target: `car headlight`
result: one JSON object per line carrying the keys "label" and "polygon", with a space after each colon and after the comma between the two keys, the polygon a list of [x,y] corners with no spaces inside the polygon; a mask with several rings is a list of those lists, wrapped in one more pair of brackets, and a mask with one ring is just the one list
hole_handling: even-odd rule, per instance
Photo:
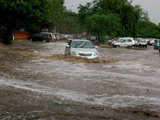
{"label": "car headlight", "polygon": [[98,56],[98,53],[94,52],[93,55],[94,56]]}
{"label": "car headlight", "polygon": [[73,51],[72,50],[71,55],[76,56],[79,54],[77,53]]}

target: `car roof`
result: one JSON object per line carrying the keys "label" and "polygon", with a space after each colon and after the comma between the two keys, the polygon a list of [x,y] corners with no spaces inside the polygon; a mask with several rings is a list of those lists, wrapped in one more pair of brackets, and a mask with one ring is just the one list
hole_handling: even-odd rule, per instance
{"label": "car roof", "polygon": [[131,37],[120,37],[120,39],[134,39]]}
{"label": "car roof", "polygon": [[79,39],[71,39],[71,41],[89,41],[91,40]]}

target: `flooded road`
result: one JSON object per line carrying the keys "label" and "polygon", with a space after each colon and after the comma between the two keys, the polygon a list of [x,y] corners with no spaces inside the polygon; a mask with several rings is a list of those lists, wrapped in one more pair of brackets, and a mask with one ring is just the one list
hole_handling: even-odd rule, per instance
{"label": "flooded road", "polygon": [[119,48],[99,48],[101,55],[101,60],[106,62],[89,63],[84,60],[80,61],[66,59],[63,55],[66,42],[42,43],[38,42],[32,43],[27,41],[25,42],[16,42],[11,46],[5,46],[0,43],[0,119],[5,120],[73,120],[105,120],[160,120],[160,56],[151,47],[145,50],[138,50]]}

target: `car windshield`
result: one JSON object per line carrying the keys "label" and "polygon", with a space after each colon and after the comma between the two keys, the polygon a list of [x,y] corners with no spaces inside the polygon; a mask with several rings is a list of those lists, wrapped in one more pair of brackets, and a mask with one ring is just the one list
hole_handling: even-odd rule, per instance
{"label": "car windshield", "polygon": [[145,43],[147,42],[144,40],[140,40],[140,42]]}
{"label": "car windshield", "polygon": [[35,33],[37,34],[33,34],[32,37],[38,37],[42,35],[39,33]]}
{"label": "car windshield", "polygon": [[123,42],[123,39],[118,39],[117,42]]}
{"label": "car windshield", "polygon": [[127,40],[124,39],[118,39],[117,42],[123,43]]}
{"label": "car windshield", "polygon": [[89,41],[72,41],[71,47],[74,48],[94,48],[94,45]]}
{"label": "car windshield", "polygon": [[132,40],[131,39],[127,39],[127,42],[132,42]]}

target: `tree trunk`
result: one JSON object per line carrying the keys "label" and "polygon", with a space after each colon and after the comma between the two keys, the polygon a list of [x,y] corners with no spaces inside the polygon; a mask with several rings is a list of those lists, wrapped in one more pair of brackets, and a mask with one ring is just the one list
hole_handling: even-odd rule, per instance
{"label": "tree trunk", "polygon": [[9,44],[7,45],[12,44],[13,38],[13,29],[7,29],[6,33],[4,34],[3,41],[1,41],[5,44]]}

